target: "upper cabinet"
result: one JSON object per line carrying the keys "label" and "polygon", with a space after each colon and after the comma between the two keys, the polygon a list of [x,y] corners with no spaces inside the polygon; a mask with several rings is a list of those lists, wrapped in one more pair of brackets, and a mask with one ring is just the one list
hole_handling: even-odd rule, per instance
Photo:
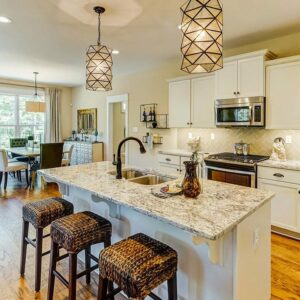
{"label": "upper cabinet", "polygon": [[169,85],[169,122],[171,128],[181,128],[198,127],[205,128],[214,127],[214,75],[209,75],[196,78],[170,82]]}
{"label": "upper cabinet", "polygon": [[216,99],[226,99],[244,97],[261,96],[265,96],[265,68],[264,63],[266,59],[275,57],[271,53],[265,50],[232,57],[225,60],[223,69],[216,71]]}
{"label": "upper cabinet", "polygon": [[300,56],[288,58],[279,59],[269,63],[267,67],[266,81],[267,111],[266,115],[267,129],[300,129],[299,113],[300,109]]}
{"label": "upper cabinet", "polygon": [[169,82],[169,126],[174,128],[179,127],[189,127],[190,119],[190,109],[191,111],[190,105],[191,85],[190,80],[183,80],[181,81]]}

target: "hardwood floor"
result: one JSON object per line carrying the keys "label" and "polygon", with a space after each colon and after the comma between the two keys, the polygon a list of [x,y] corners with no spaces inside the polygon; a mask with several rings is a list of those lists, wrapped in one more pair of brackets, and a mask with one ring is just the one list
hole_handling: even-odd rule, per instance
{"label": "hardwood floor", "polygon": [[[29,202],[59,195],[56,184],[48,185],[45,191],[41,191],[38,186],[34,191],[25,190],[25,180],[23,185],[10,178],[8,188],[6,192],[0,189],[0,300],[10,300],[46,299],[49,257],[48,255],[43,258],[42,275],[42,285],[41,292],[35,295],[34,290],[34,249],[28,245],[28,254],[26,268],[26,275],[24,279],[19,277],[19,264],[21,232],[21,220],[22,206]],[[300,242],[274,234],[273,233],[272,238],[272,300],[300,300]],[[94,273],[92,277],[92,282],[90,286],[86,286],[84,277],[78,280],[77,289],[77,299],[96,299],[96,294],[98,283],[97,277]],[[55,294],[54,300],[67,299],[68,293],[67,289],[56,279]],[[65,261],[59,263],[59,269],[64,275],[68,274],[68,267]],[[49,249],[49,238],[44,244],[44,249]],[[119,297],[115,300],[125,298]],[[34,233],[31,227],[31,233]]]}

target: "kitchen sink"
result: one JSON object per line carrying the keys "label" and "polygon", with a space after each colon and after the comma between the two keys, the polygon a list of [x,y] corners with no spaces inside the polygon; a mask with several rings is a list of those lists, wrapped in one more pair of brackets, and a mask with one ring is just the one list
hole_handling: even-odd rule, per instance
{"label": "kitchen sink", "polygon": [[[139,171],[141,170],[129,169],[126,169],[122,170],[122,178],[127,179],[131,179],[136,178],[147,175],[147,173],[145,172]],[[112,171],[107,174],[112,175],[116,176],[116,171]]]}
{"label": "kitchen sink", "polygon": [[128,181],[143,185],[156,185],[174,180],[177,179],[174,177],[157,175],[153,175],[149,174],[144,176],[131,179]]}

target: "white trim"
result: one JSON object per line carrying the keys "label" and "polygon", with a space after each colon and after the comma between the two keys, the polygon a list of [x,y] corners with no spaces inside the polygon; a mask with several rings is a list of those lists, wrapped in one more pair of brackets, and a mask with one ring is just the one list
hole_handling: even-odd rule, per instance
{"label": "white trim", "polygon": [[[112,104],[121,102],[126,104],[125,119],[125,134],[127,138],[129,133],[128,127],[129,113],[129,107],[128,103],[129,101],[128,97],[129,98],[128,94],[120,94],[122,95],[107,96],[107,148],[106,155],[107,159],[112,161],[113,157],[113,140],[111,137],[113,133],[113,117]],[[128,164],[128,145],[125,145],[125,163]]]}
{"label": "white trim", "polygon": [[265,66],[270,66],[283,64],[287,63],[298,62],[300,61],[300,55],[295,55],[297,56],[293,56],[281,58],[265,62]]}

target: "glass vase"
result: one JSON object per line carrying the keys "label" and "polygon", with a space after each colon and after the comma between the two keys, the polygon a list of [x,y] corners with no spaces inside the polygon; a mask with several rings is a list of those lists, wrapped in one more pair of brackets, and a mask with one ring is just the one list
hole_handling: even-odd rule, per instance
{"label": "glass vase", "polygon": [[184,163],[186,170],[184,179],[182,183],[182,186],[183,192],[186,197],[195,198],[201,193],[201,186],[198,178],[197,173],[198,162],[190,161],[185,161]]}

